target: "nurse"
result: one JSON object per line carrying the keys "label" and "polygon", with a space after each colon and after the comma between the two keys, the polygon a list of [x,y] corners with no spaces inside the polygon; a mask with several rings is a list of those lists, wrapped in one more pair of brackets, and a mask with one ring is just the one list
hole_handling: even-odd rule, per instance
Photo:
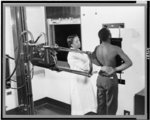
{"label": "nurse", "polygon": [[[90,80],[90,78],[80,75],[72,74],[74,77],[73,81],[72,79],[71,82],[71,115],[85,115],[96,114],[97,106],[96,96],[95,96],[92,84]],[[87,54],[73,52],[69,52],[67,57],[68,63],[70,67],[70,69],[81,71],[89,71],[90,67],[89,66],[89,62],[90,62],[88,57]],[[67,40],[68,46],[71,48],[69,49],[74,49],[78,51],[80,51],[81,44],[78,36],[76,35],[70,35],[72,36],[68,36]]]}

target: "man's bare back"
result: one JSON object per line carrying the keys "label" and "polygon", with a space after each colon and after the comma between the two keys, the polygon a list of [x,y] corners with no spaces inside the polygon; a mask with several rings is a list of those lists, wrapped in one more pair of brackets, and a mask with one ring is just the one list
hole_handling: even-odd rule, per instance
{"label": "man's bare back", "polygon": [[97,58],[102,64],[104,66],[116,67],[116,61],[115,57],[117,56],[117,46],[116,46],[109,44],[102,44],[98,46],[96,53]]}
{"label": "man's bare back", "polygon": [[[126,55],[120,47],[112,45],[109,43],[104,43],[104,42],[98,46],[96,51],[96,55],[97,59],[100,63],[102,63],[103,66],[111,67],[115,69],[115,71],[120,71],[124,70],[129,67],[132,63],[128,56]],[[121,65],[117,67],[116,66],[116,56],[119,55],[122,59],[124,62],[125,63]]]}

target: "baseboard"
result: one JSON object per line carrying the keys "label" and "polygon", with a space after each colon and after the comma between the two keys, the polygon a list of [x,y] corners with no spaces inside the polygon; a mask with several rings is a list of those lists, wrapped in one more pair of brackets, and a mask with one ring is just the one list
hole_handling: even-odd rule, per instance
{"label": "baseboard", "polygon": [[63,102],[61,102],[57,100],[51,99],[53,98],[46,97],[38,100],[37,99],[34,103],[34,106],[37,107],[43,104],[47,104],[46,103],[54,105],[64,109],[68,111],[71,111],[71,105],[67,104]]}
{"label": "baseboard", "polygon": [[[51,98],[46,97],[35,101],[34,102],[34,107],[37,108],[37,107],[42,105],[45,104],[50,104],[56,106],[65,110],[71,113],[71,105],[61,102],[57,100],[55,100]],[[25,115],[28,113],[23,110],[23,106],[22,108],[20,107],[16,107],[16,108],[6,111],[6,115]]]}

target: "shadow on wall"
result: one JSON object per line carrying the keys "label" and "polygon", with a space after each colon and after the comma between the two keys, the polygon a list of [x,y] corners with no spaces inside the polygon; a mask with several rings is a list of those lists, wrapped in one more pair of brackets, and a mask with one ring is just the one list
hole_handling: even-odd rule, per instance
{"label": "shadow on wall", "polygon": [[[120,86],[120,91],[125,94],[124,95],[121,94],[119,96],[119,100],[121,100],[121,101],[120,104],[122,107],[123,109],[130,110],[131,114],[132,115],[134,111],[134,96],[138,91],[139,93],[139,89],[143,89],[145,86],[145,63],[144,58],[145,60],[144,51],[145,47],[143,43],[144,43],[145,40],[142,38],[145,38],[141,35],[144,35],[142,31],[131,28],[125,29],[127,28],[123,29],[121,33],[121,37],[123,38],[123,49],[125,52],[131,59],[133,63],[133,66],[124,72],[126,73],[121,76],[126,80],[126,84],[124,87]],[[129,103],[125,105],[121,105],[123,103],[121,103],[122,102]],[[124,96],[125,95],[126,95],[126,100],[124,100]],[[128,76],[124,75],[127,74]]]}
{"label": "shadow on wall", "polygon": [[140,37],[140,33],[134,29],[132,28],[130,29],[125,29],[124,32],[126,33],[127,37],[132,38],[136,38]]}

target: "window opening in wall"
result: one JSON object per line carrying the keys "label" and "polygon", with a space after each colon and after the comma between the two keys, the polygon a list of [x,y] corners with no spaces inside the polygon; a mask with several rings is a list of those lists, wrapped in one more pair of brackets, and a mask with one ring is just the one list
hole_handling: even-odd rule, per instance
{"label": "window opening in wall", "polygon": [[[76,34],[79,36],[81,44],[81,49],[82,51],[82,46],[81,33],[81,29],[80,24],[67,24],[63,25],[49,25],[52,26],[48,28],[54,28],[52,30],[53,35],[51,43],[53,44],[57,44],[58,46],[63,47],[69,48],[67,42],[67,37],[71,35]],[[60,51],[57,53],[58,65],[62,64],[60,65],[63,66],[69,66],[65,63],[67,63],[67,58],[68,52],[64,51]]]}

